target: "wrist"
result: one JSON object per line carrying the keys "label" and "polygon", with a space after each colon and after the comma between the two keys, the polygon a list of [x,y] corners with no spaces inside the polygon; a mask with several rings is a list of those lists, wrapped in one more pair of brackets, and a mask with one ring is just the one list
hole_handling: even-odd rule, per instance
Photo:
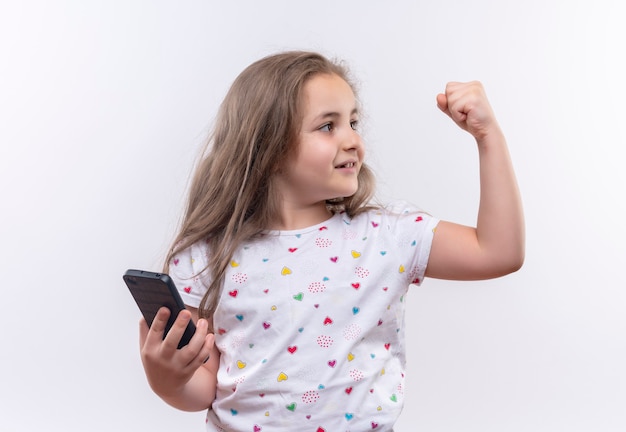
{"label": "wrist", "polygon": [[156,395],[157,394],[162,399],[167,401],[171,400],[175,400],[181,397],[184,392],[185,384],[181,385],[175,385],[175,386],[163,383],[157,382],[150,382],[150,386]]}
{"label": "wrist", "polygon": [[488,130],[474,136],[479,150],[494,146],[500,146],[506,144],[506,139],[502,131],[498,125]]}

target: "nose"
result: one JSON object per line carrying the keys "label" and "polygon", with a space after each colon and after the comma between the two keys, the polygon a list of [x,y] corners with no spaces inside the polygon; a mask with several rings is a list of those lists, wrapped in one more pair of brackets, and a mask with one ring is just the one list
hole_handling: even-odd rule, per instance
{"label": "nose", "polygon": [[343,149],[347,151],[351,150],[355,150],[359,151],[363,145],[361,137],[357,130],[355,130],[351,127],[347,129],[345,138],[342,141]]}

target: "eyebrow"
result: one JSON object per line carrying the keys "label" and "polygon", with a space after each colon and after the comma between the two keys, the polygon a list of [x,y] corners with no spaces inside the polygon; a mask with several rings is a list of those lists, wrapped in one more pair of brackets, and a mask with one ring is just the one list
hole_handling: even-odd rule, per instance
{"label": "eyebrow", "polygon": [[[317,121],[326,118],[333,118],[340,117],[341,113],[332,111],[334,112],[326,112],[319,115],[312,120]],[[351,116],[355,114],[358,114],[358,110],[355,106],[350,113],[350,117]]]}

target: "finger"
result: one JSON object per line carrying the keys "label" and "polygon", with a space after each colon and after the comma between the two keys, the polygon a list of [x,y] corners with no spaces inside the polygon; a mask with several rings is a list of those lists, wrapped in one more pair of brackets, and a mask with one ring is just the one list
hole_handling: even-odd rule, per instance
{"label": "finger", "polygon": [[447,97],[449,97],[455,93],[456,93],[461,90],[466,86],[466,83],[451,81],[446,84],[445,89],[445,93]]}
{"label": "finger", "polygon": [[468,110],[467,109],[464,105],[458,104],[457,106],[453,106],[450,110],[450,115],[455,122],[460,124],[465,122],[467,118],[467,114]]}
{"label": "finger", "polygon": [[189,349],[196,353],[201,350],[204,343],[205,338],[208,333],[208,323],[206,319],[199,319],[196,323],[196,330],[190,341],[188,345]]}
{"label": "finger", "polygon": [[196,325],[196,331],[189,344],[184,350],[188,350],[190,355],[189,360],[188,358],[189,363],[194,363],[198,366],[208,360],[209,355],[214,343],[214,336],[212,333],[208,333],[208,322],[204,319],[199,319]]}
{"label": "finger", "polygon": [[171,313],[169,309],[165,307],[161,307],[157,312],[153,321],[150,327],[150,331],[148,335],[148,339],[158,337],[162,339],[169,318]]}
{"label": "finger", "polygon": [[209,361],[214,363],[219,360],[219,353],[215,346],[215,339],[214,334],[209,333],[204,337],[202,348],[199,352],[196,358],[194,359],[195,367],[200,367],[200,366],[208,363]]}
{"label": "finger", "polygon": [[[142,349],[145,349],[151,347],[155,347],[161,343],[166,326],[168,320],[170,315],[170,312],[168,308],[162,307],[157,312],[149,329],[146,333],[143,340],[140,332],[140,338]],[[147,324],[144,325],[147,327]]]}
{"label": "finger", "polygon": [[172,326],[169,330],[164,340],[164,348],[169,350],[173,349],[176,350],[191,318],[191,314],[188,310],[183,310],[179,312]]}
{"label": "finger", "polygon": [[463,127],[462,123],[466,120],[467,116],[465,112],[463,112],[463,106],[459,102],[458,95],[454,93],[453,84],[447,84],[445,94],[437,94],[437,104],[438,108],[460,126]]}
{"label": "finger", "polygon": [[447,114],[449,114],[448,109],[448,103],[447,96],[444,94],[438,94],[436,98],[438,108],[443,112]]}
{"label": "finger", "polygon": [[213,351],[215,347],[215,338],[214,334],[210,333],[205,338],[205,343],[201,352],[199,356],[202,360],[203,363],[206,363],[210,358],[210,356]]}
{"label": "finger", "polygon": [[467,117],[468,108],[467,105],[467,97],[463,93],[456,91],[447,88],[446,94],[447,100],[447,114],[457,123],[461,123],[465,121]]}
{"label": "finger", "polygon": [[196,324],[196,330],[194,334],[191,338],[188,344],[181,349],[179,357],[184,364],[188,365],[196,361],[196,359],[203,347],[208,330],[208,325],[207,321],[203,319],[199,319]]}

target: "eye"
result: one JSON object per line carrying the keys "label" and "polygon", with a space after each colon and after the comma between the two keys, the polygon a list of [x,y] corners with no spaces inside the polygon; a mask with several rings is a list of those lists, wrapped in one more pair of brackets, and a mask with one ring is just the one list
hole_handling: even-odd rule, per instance
{"label": "eye", "polygon": [[350,123],[350,125],[353,130],[357,130],[358,128],[358,124],[359,124],[358,120],[352,120]]}
{"label": "eye", "polygon": [[331,123],[327,123],[320,127],[318,130],[325,132],[329,132],[333,130],[333,124]]}

